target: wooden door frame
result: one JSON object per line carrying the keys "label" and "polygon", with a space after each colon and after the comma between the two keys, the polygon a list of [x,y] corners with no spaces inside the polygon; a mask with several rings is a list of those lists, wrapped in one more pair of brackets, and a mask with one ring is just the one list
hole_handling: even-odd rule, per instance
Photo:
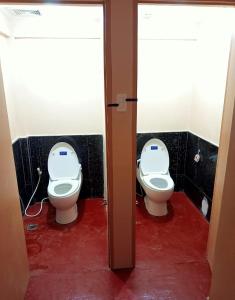
{"label": "wooden door frame", "polygon": [[235,299],[235,288],[234,284],[235,268],[235,237],[234,233],[235,221],[234,217],[235,213],[234,188],[235,178],[235,142],[234,138],[235,134],[235,67],[235,33],[233,33],[231,44],[227,76],[223,117],[221,131],[220,144],[224,146],[219,148],[219,152],[217,166],[213,202],[214,200],[208,243],[208,251],[210,263],[212,270],[212,278],[210,294],[212,300],[229,299]]}
{"label": "wooden door frame", "polygon": [[[125,91],[127,98],[137,98],[137,0],[107,0],[104,5],[105,9],[105,73],[106,135],[107,139],[106,142],[108,185],[108,223],[109,253],[109,265],[112,270],[135,267],[135,223],[136,189],[136,116],[137,112],[136,103],[132,102],[127,102],[127,111],[124,113],[117,112],[114,108],[108,106],[116,102],[118,93]],[[115,137],[119,134],[118,130],[118,126],[122,126],[121,133],[123,139],[123,143]],[[129,174],[128,181],[122,180],[129,168],[132,172]],[[121,167],[117,166],[124,163],[120,161],[127,159],[126,166]],[[120,18],[125,25],[121,24],[123,28],[120,35]],[[125,48],[124,52],[120,51],[121,48]],[[127,128],[122,127],[126,123]],[[122,64],[124,60],[127,64]],[[128,66],[129,61],[132,63]],[[122,16],[126,14],[126,18]],[[120,44],[120,48],[116,47]]]}
{"label": "wooden door frame", "polygon": [[1,238],[0,255],[0,283],[1,299],[23,299],[26,291],[29,278],[29,269],[26,246],[24,229],[21,211],[17,183],[13,153],[12,142],[11,140],[5,93],[4,88],[4,83],[2,71],[2,61],[0,61],[0,126],[1,130],[0,135],[1,152],[0,163],[1,167],[0,180],[1,191],[0,192],[0,234]]}

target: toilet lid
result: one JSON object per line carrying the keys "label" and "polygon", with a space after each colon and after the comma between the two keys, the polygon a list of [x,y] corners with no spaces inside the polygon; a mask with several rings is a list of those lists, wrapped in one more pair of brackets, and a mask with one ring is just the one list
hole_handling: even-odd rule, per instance
{"label": "toilet lid", "polygon": [[169,156],[168,151],[165,144],[160,140],[158,139],[150,139],[144,146],[142,150],[141,156],[140,167],[143,174],[143,175],[147,175],[153,173],[167,174],[169,167]]}
{"label": "toilet lid", "polygon": [[48,170],[51,180],[57,180],[63,178],[78,179],[81,168],[77,155],[73,147],[67,143],[61,142],[59,142],[53,146],[49,154],[48,161]]}

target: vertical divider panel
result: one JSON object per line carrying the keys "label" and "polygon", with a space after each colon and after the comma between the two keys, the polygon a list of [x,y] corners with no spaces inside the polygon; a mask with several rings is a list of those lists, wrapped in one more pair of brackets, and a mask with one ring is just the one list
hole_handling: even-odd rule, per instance
{"label": "vertical divider panel", "polygon": [[7,111],[1,64],[0,65],[0,143],[1,147],[0,166],[0,218],[0,289],[0,299],[18,300],[23,299],[27,287],[29,276],[27,253],[22,218],[20,208],[20,203],[17,185],[15,169],[12,148],[9,125]]}
{"label": "vertical divider panel", "polygon": [[[105,2],[105,77],[106,99],[106,121],[107,155],[108,193],[108,209],[109,215],[108,219],[109,233],[109,261],[111,269],[132,268],[135,264],[135,205],[136,197],[135,193],[136,175],[136,102],[125,102],[126,98],[137,98],[137,0],[111,0]],[[109,104],[117,104],[112,106]]]}
{"label": "vertical divider panel", "polygon": [[235,299],[235,287],[234,283],[235,271],[235,236],[234,232],[235,224],[235,204],[234,195],[235,173],[235,93],[235,67],[235,35],[233,35],[231,46],[227,77],[226,92],[220,140],[220,144],[218,158],[215,183],[211,219],[208,242],[208,257],[212,271],[212,276],[210,296],[210,300],[231,299]]}

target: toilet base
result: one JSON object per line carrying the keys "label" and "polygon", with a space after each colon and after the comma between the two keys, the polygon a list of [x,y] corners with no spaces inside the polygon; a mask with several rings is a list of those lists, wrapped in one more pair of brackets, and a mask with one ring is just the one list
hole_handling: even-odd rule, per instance
{"label": "toilet base", "polygon": [[165,202],[157,202],[153,201],[146,195],[144,198],[145,206],[147,210],[149,213],[150,214],[154,216],[163,216],[167,215],[168,212],[167,207],[167,201]]}
{"label": "toilet base", "polygon": [[75,204],[75,205],[68,209],[64,210],[58,209],[57,207],[56,212],[56,222],[60,224],[67,224],[72,222],[77,219],[78,213],[77,208],[77,204]]}

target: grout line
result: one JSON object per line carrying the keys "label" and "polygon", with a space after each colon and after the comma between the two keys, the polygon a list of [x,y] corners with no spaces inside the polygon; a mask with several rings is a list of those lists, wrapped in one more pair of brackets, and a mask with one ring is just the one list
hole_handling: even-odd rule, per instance
{"label": "grout line", "polygon": [[25,169],[23,157],[22,149],[21,145],[21,141],[19,138],[20,152],[21,160],[23,172],[24,178],[24,183],[26,187],[26,180]]}
{"label": "grout line", "polygon": [[90,158],[89,143],[89,137],[87,137],[87,160],[88,170],[89,186],[90,194],[91,194],[93,193],[91,181],[90,170]]}
{"label": "grout line", "polygon": [[32,189],[31,192],[33,191],[33,184],[32,169],[31,158],[31,154],[29,142],[29,138],[26,139],[27,143],[27,151],[29,163],[30,176],[31,186]]}
{"label": "grout line", "polygon": [[176,177],[176,184],[178,184],[178,176],[179,162],[179,153],[180,149],[179,151],[180,147],[180,137],[181,133],[178,133],[178,144],[177,148],[178,146],[177,155],[177,162]]}
{"label": "grout line", "polygon": [[186,148],[184,162],[184,175],[186,175],[186,168],[188,153],[188,144],[189,132],[186,132],[187,136],[186,141]]}

